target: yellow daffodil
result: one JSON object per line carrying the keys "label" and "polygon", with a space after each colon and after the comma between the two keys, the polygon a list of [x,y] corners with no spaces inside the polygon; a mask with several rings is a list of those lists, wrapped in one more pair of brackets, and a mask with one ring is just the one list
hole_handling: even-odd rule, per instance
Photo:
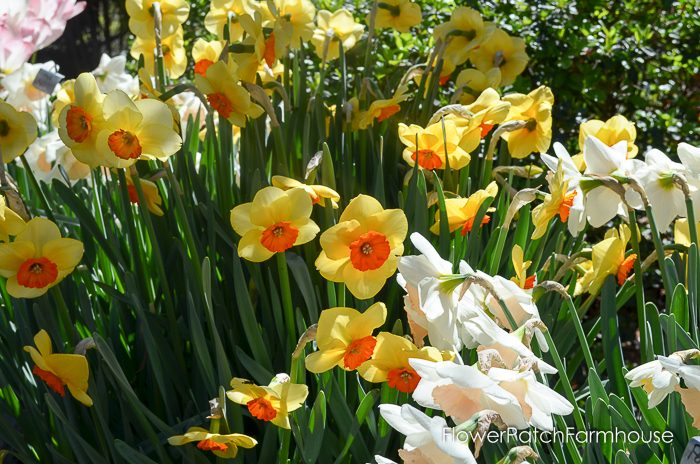
{"label": "yellow daffodil", "polygon": [[470,162],[471,156],[459,145],[462,141],[462,131],[457,126],[454,120],[445,119],[443,132],[443,122],[439,121],[425,128],[414,124],[407,126],[401,122],[398,127],[399,137],[405,146],[403,153],[403,158],[411,167],[417,162],[420,168],[428,170],[445,169],[447,165],[445,155],[447,154],[450,168],[456,170],[463,168]]}
{"label": "yellow daffodil", "polygon": [[505,120],[509,113],[511,103],[501,100],[498,92],[493,89],[489,88],[483,91],[476,100],[471,104],[464,107],[472,116],[468,116],[453,113],[446,116],[445,120],[453,120],[460,131],[462,135],[459,143],[460,147],[467,152],[471,152],[479,146],[480,142],[491,130],[497,124],[499,124]]}
{"label": "yellow daffodil", "polygon": [[229,39],[231,43],[239,41],[242,38],[244,31],[239,22],[239,17],[245,14],[252,13],[253,8],[250,0],[212,0],[210,6],[209,10],[205,17],[205,28],[210,32],[217,35],[220,40],[224,40],[224,29],[228,24],[229,30]]}
{"label": "yellow daffodil", "polygon": [[406,86],[401,86],[396,91],[392,98],[388,99],[382,99],[373,101],[367,111],[360,112],[357,116],[357,126],[361,129],[365,129],[374,123],[375,120],[380,123],[398,113],[401,109],[400,103],[408,99],[408,95],[406,94],[407,88]]}
{"label": "yellow daffodil", "polygon": [[[687,218],[680,218],[675,221],[674,226],[674,243],[688,247],[689,247],[691,243],[690,229],[689,227]],[[698,232],[698,236],[700,236],[700,222],[696,222],[696,231]]]}
{"label": "yellow daffodil", "polygon": [[59,89],[56,93],[56,97],[53,103],[51,118],[52,125],[58,128],[60,115],[64,107],[71,104],[75,101],[75,92],[74,90],[76,79],[70,79],[62,82]]}
{"label": "yellow daffodil", "polygon": [[289,376],[285,374],[277,374],[268,386],[258,386],[246,379],[234,378],[231,382],[232,390],[227,392],[227,397],[236,404],[246,405],[251,415],[259,420],[268,421],[281,428],[290,429],[289,414],[302,406],[308,394],[308,387],[303,384],[297,384],[291,383]]}
{"label": "yellow daffodil", "polygon": [[399,209],[384,210],[380,203],[371,196],[359,195],[353,199],[342,213],[338,224],[329,228],[321,235],[320,242],[323,249],[314,264],[324,278],[334,282],[344,282],[349,290],[356,298],[363,299],[371,298],[379,292],[388,278],[396,271],[399,256],[403,253],[403,244],[408,228],[407,220],[403,211]]}
{"label": "yellow daffodil", "polygon": [[582,277],[577,285],[579,293],[587,291],[591,294],[597,294],[604,282],[607,276],[611,275],[615,276],[619,285],[623,285],[632,269],[638,256],[634,253],[626,255],[625,251],[631,236],[632,232],[627,225],[623,224],[617,229],[608,230],[603,240],[592,247],[592,256],[590,268]]}
{"label": "yellow daffodil", "polygon": [[83,245],[80,241],[68,238],[62,238],[58,227],[48,219],[36,217],[27,222],[26,227],[18,234],[13,242],[0,244],[0,275],[7,278],[7,290],[10,295],[16,298],[35,298],[42,295],[73,271],[82,258],[83,252]]}
{"label": "yellow daffodil", "polygon": [[173,129],[173,121],[171,112],[166,104],[156,99],[147,99],[134,102],[122,91],[116,90],[107,95],[103,104],[105,120],[104,126],[97,136],[96,144],[99,155],[105,162],[105,166],[121,168],[131,166],[139,159],[151,160],[156,159],[164,161],[180,149],[183,140]]}
{"label": "yellow daffodil", "polygon": [[611,147],[621,141],[627,141],[627,159],[632,158],[636,156],[639,148],[635,145],[636,133],[635,123],[628,121],[623,115],[616,115],[603,122],[604,121],[594,119],[586,121],[580,124],[579,133],[579,146],[582,153],[584,142],[587,136],[591,136],[595,137],[605,144]]}
{"label": "yellow daffodil", "polygon": [[104,160],[97,154],[96,145],[97,136],[104,124],[103,110],[102,106],[105,96],[98,88],[97,83],[93,75],[89,73],[81,73],[75,81],[74,90],[75,98],[73,102],[65,106],[59,115],[59,135],[64,144],[70,149],[76,158],[92,168],[104,164]]}
{"label": "yellow daffodil", "polygon": [[309,242],[317,235],[320,229],[310,218],[312,207],[312,201],[309,195],[304,189],[296,188],[285,191],[276,187],[266,187],[257,192],[252,202],[239,205],[232,209],[230,219],[232,227],[241,237],[238,246],[239,256],[253,262],[260,262],[271,258],[275,253],[284,252],[294,246]]}
{"label": "yellow daffodil", "polygon": [[173,446],[179,446],[194,442],[197,442],[197,448],[204,451],[210,451],[218,457],[226,459],[231,459],[235,458],[238,452],[238,447],[247,448],[252,448],[257,445],[257,441],[253,438],[243,434],[234,433],[232,434],[225,434],[213,433],[201,427],[190,427],[184,435],[175,436],[168,438],[168,443]]}
{"label": "yellow daffodil", "polygon": [[457,95],[461,104],[466,105],[473,103],[486,89],[499,87],[501,78],[500,69],[496,68],[482,72],[476,69],[466,69],[460,72],[457,77],[455,83]]}
{"label": "yellow daffodil", "polygon": [[375,27],[380,28],[391,28],[401,32],[409,32],[411,27],[419,25],[422,18],[421,9],[418,4],[407,0],[383,0],[377,4],[377,9],[375,19]]}
{"label": "yellow daffodil", "polygon": [[409,339],[387,332],[381,332],[377,335],[373,358],[358,367],[358,371],[365,380],[375,383],[387,382],[388,386],[404,393],[412,393],[416,388],[420,380],[420,375],[409,365],[409,359],[414,358],[437,362],[453,359],[453,353],[443,352],[433,347],[417,348]]}
{"label": "yellow daffodil", "polygon": [[273,32],[278,55],[288,48],[295,50],[299,49],[303,42],[308,42],[314,34],[314,18],[316,15],[316,8],[310,0],[273,0],[278,14],[274,25]]}
{"label": "yellow daffodil", "polygon": [[[162,39],[162,43],[163,63],[167,74],[170,78],[175,79],[181,76],[185,72],[187,65],[187,55],[184,47],[183,30],[181,26],[172,34]],[[133,42],[130,53],[133,58],[138,59],[143,54],[145,67],[150,74],[154,74],[155,70],[155,38],[138,38]]]}
{"label": "yellow daffodil", "polygon": [[155,37],[155,26],[153,10],[153,4],[157,2],[160,7],[162,19],[162,37],[166,38],[174,33],[187,19],[190,9],[189,2],[185,0],[126,0],[126,10],[129,16],[129,29],[139,38],[147,39]]}
{"label": "yellow daffodil", "polygon": [[223,51],[224,42],[218,41],[219,40],[207,41],[199,37],[195,42],[192,48],[192,55],[194,63],[194,72],[202,76],[206,76],[206,70],[213,64],[218,61]]}
{"label": "yellow daffodil", "polygon": [[195,75],[195,83],[198,88],[207,98],[211,107],[232,124],[239,127],[245,127],[247,117],[256,118],[262,115],[264,111],[260,106],[252,102],[249,92],[240,84],[235,65],[231,63],[220,61],[207,68],[206,76]]}
{"label": "yellow daffodil", "polygon": [[12,105],[0,99],[0,151],[2,155],[2,162],[8,163],[24,153],[29,146],[37,137],[37,124],[35,118],[30,113],[17,111]]}
{"label": "yellow daffodil", "polygon": [[319,11],[317,17],[317,26],[310,41],[314,45],[316,52],[319,57],[324,58],[324,51],[326,51],[325,60],[330,61],[339,58],[339,48],[341,44],[345,53],[352,49],[363,34],[364,26],[355,22],[351,12],[343,8],[332,13],[326,10]]}
{"label": "yellow daffodil", "polygon": [[386,306],[382,303],[375,303],[362,313],[352,308],[339,307],[327,309],[320,313],[316,335],[317,351],[307,356],[305,362],[307,370],[314,373],[321,373],[338,366],[346,370],[355,370],[372,357],[376,343],[376,339],[372,334],[374,330],[384,324],[386,317]]}
{"label": "yellow daffodil", "polygon": [[549,87],[542,86],[527,94],[511,94],[503,96],[503,100],[512,104],[507,119],[508,121],[519,120],[527,122],[524,128],[505,133],[501,136],[508,142],[508,148],[512,158],[523,158],[533,152],[544,153],[549,149],[552,136],[552,106],[555,99]]}
{"label": "yellow daffodil", "polygon": [[[484,201],[489,197],[494,198],[498,192],[498,187],[496,182],[491,182],[486,188],[477,191],[467,198],[449,198],[445,199],[445,205],[450,233],[459,229],[461,234],[464,235],[472,230],[474,221],[479,210]],[[436,222],[430,229],[434,234],[440,234],[440,211],[437,211],[435,215]],[[482,226],[490,222],[490,217],[487,213],[480,222]]]}
{"label": "yellow daffodil", "polygon": [[29,353],[35,365],[32,370],[35,375],[45,382],[48,387],[61,396],[65,396],[65,386],[69,390],[72,396],[86,406],[91,407],[94,401],[87,394],[89,375],[89,366],[85,356],[74,354],[61,354],[53,353],[51,338],[45,330],[41,330],[34,337],[35,347],[25,345],[24,350]]}
{"label": "yellow daffodil", "polygon": [[280,176],[273,176],[271,180],[272,185],[283,190],[287,190],[295,188],[301,188],[308,194],[311,199],[313,204],[318,204],[322,206],[326,205],[325,199],[328,199],[333,208],[339,208],[337,203],[340,199],[339,194],[334,190],[323,185],[308,185],[291,178]]}
{"label": "yellow daffodil", "polygon": [[535,228],[531,238],[534,240],[541,238],[546,231],[550,221],[558,215],[562,223],[566,223],[577,192],[577,189],[568,193],[568,182],[564,177],[562,164],[560,163],[556,172],[548,172],[547,177],[550,193],[546,194],[543,202],[535,207],[532,211],[532,222]]}
{"label": "yellow daffodil", "polygon": [[242,42],[236,45],[240,51],[234,51],[231,55],[233,60],[236,64],[238,77],[243,81],[248,82],[255,83],[259,70],[264,69],[263,64],[267,64],[268,68],[272,68],[275,64],[277,60],[277,56],[274,31],[268,31],[264,28],[262,16],[257,11],[253,16],[249,15],[243,15],[238,19],[246,34]]}
{"label": "yellow daffodil", "polygon": [[[161,208],[162,200],[157,185],[153,182],[146,179],[139,179],[140,184],[145,198],[148,210],[153,214],[157,216],[163,216],[163,212]],[[126,176],[128,193],[130,202],[138,205],[139,201],[138,193],[130,174]]]}
{"label": "yellow daffodil", "polygon": [[434,33],[435,38],[444,40],[447,44],[443,55],[456,65],[464,64],[472,50],[479,48],[482,44],[487,43],[495,28],[493,24],[484,22],[480,13],[472,8],[466,7],[457,7],[453,12],[449,21],[436,27]]}
{"label": "yellow daffodil", "polygon": [[25,228],[25,221],[16,213],[6,205],[6,201],[4,196],[0,194],[0,242],[9,242],[9,236],[16,236]]}
{"label": "yellow daffodil", "polygon": [[525,43],[523,39],[509,36],[505,31],[497,28],[493,32],[487,40],[486,40],[470,54],[470,60],[477,69],[485,73],[494,68],[500,68],[501,79],[500,86],[506,86],[511,85],[515,80],[517,76],[523,72],[527,65],[529,58],[525,50]]}
{"label": "yellow daffodil", "polygon": [[513,248],[511,256],[516,276],[510,279],[514,282],[521,288],[525,290],[533,289],[536,279],[536,275],[534,274],[527,276],[527,271],[533,262],[529,261],[524,261],[524,253],[522,248],[516,244]]}

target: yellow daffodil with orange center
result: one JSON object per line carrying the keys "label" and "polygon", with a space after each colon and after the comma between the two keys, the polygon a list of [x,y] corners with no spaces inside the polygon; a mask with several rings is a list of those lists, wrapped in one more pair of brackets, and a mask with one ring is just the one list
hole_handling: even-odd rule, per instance
{"label": "yellow daffodil with orange center", "polygon": [[560,163],[556,172],[549,172],[547,178],[550,193],[546,194],[543,202],[535,207],[532,211],[532,222],[535,227],[531,238],[534,240],[541,238],[546,231],[550,221],[558,215],[563,224],[568,220],[570,209],[573,204],[577,191],[568,192],[568,182],[564,177],[562,165]]}
{"label": "yellow daffodil with orange center", "polygon": [[41,330],[34,337],[35,347],[25,345],[24,350],[29,353],[35,365],[31,371],[44,382],[49,388],[61,396],[65,396],[66,386],[74,398],[86,406],[92,406],[93,402],[87,393],[89,376],[89,366],[85,356],[74,354],[61,354],[53,353],[51,338],[45,330]]}
{"label": "yellow daffodil with orange center", "polygon": [[252,13],[253,9],[250,0],[212,0],[204,21],[206,29],[217,36],[220,40],[224,41],[224,30],[228,25],[229,31],[229,41],[232,43],[238,42],[243,37],[244,31],[239,22],[239,17],[245,14]]}
{"label": "yellow daffodil with orange center", "polygon": [[516,276],[510,279],[525,291],[533,288],[536,280],[536,275],[534,274],[527,276],[527,271],[530,267],[532,263],[531,261],[524,261],[524,253],[522,248],[516,244],[513,248],[511,256]]}
{"label": "yellow daffodil with orange center", "polygon": [[471,51],[478,48],[483,44],[488,41],[495,28],[494,24],[484,22],[480,13],[472,8],[466,7],[457,7],[453,12],[449,21],[436,27],[434,33],[435,38],[444,41],[447,45],[444,51],[444,56],[456,65],[460,65],[466,61]]}
{"label": "yellow daffodil with orange center", "polygon": [[300,188],[307,192],[314,205],[318,204],[322,206],[326,206],[326,200],[330,200],[330,203],[333,208],[338,208],[338,202],[340,198],[339,194],[334,190],[323,185],[308,185],[291,178],[277,175],[272,177],[271,182],[273,186],[285,190],[289,190],[295,188]]}
{"label": "yellow daffodil with orange center", "polygon": [[[603,240],[592,247],[592,253],[591,266],[577,284],[577,294],[587,290],[591,294],[597,294],[604,282],[607,276],[611,275],[615,276],[618,284],[623,285],[633,268],[637,255],[633,253],[627,255],[625,251],[633,233],[627,225],[623,224],[617,229],[608,230]],[[638,232],[635,224],[635,232]]]}
{"label": "yellow daffodil with orange center", "polygon": [[[183,31],[182,27],[178,27],[174,33],[162,39],[162,43],[163,63],[168,77],[175,79],[183,75],[187,67],[187,55],[184,46]],[[156,45],[155,38],[137,38],[133,43],[130,52],[131,56],[137,60],[143,54],[145,67],[150,74],[155,74],[155,51]]]}
{"label": "yellow daffodil with orange center", "polygon": [[593,136],[605,144],[611,147],[621,141],[627,141],[627,159],[637,156],[638,148],[635,144],[636,134],[636,128],[634,123],[629,121],[623,115],[615,115],[604,122],[596,119],[589,120],[581,123],[579,130],[579,143],[580,151],[582,152],[585,139],[589,136]]}
{"label": "yellow daffodil with orange center", "polygon": [[414,124],[407,126],[403,123],[399,124],[398,130],[400,139],[405,146],[403,153],[403,158],[411,167],[417,162],[420,168],[428,170],[445,169],[447,165],[445,157],[447,154],[450,169],[458,170],[469,164],[471,157],[460,145],[462,133],[453,120],[445,120],[443,132],[443,122],[439,121],[424,128]]}
{"label": "yellow daffodil with orange center", "polygon": [[139,159],[152,160],[156,159],[165,161],[181,148],[182,140],[178,133],[173,129],[172,113],[166,104],[157,99],[146,99],[133,102],[123,91],[115,90],[107,95],[103,106],[105,121],[102,129],[97,136],[96,146],[99,154],[105,166],[123,168],[133,165]]}
{"label": "yellow daffodil with orange center", "polygon": [[542,86],[527,94],[511,94],[503,96],[503,100],[512,104],[506,121],[512,121],[516,120],[525,121],[525,127],[514,131],[504,133],[502,137],[508,142],[508,149],[513,158],[523,158],[532,153],[544,153],[549,149],[552,136],[552,106],[555,100],[551,91],[548,87]]}
{"label": "yellow daffodil with orange center", "polygon": [[456,92],[456,96],[461,104],[466,105],[473,103],[485,90],[490,88],[494,89],[499,87],[501,77],[500,70],[495,67],[485,72],[482,72],[476,69],[466,69],[460,72],[457,77],[455,82]]}
{"label": "yellow daffodil with orange center", "polygon": [[195,42],[192,48],[192,55],[194,63],[194,72],[202,76],[206,76],[206,70],[213,64],[218,61],[223,51],[224,42],[215,40],[211,41],[207,41],[199,37]]}
{"label": "yellow daffodil with orange center", "polygon": [[16,235],[14,242],[0,244],[0,275],[7,278],[7,290],[10,295],[16,298],[35,298],[42,295],[73,271],[82,258],[83,252],[83,245],[80,241],[68,238],[61,238],[61,234],[57,226],[48,219],[36,217],[27,222],[26,227]]}
{"label": "yellow daffodil with orange center", "polygon": [[404,393],[412,393],[416,388],[420,380],[420,376],[411,366],[408,360],[412,358],[422,359],[436,362],[453,359],[452,353],[442,352],[436,348],[430,347],[417,348],[413,343],[406,338],[387,332],[381,332],[377,335],[373,358],[359,366],[358,371],[365,380],[375,383],[387,382],[388,386]]}
{"label": "yellow daffodil with orange center", "polygon": [[2,154],[2,162],[9,163],[17,157],[23,154],[29,146],[33,143],[37,136],[37,124],[35,118],[30,113],[17,111],[13,106],[3,100],[0,100],[0,151]]}
{"label": "yellow daffodil with orange center", "polygon": [[195,75],[195,83],[197,87],[207,98],[212,108],[218,112],[220,116],[226,119],[234,125],[245,128],[247,117],[256,118],[262,115],[264,111],[260,106],[252,102],[249,92],[240,85],[235,64],[219,61],[208,67],[206,71],[206,76]]}
{"label": "yellow daffodil with orange center", "polygon": [[400,86],[395,93],[390,99],[382,99],[373,101],[367,111],[360,112],[357,116],[358,126],[361,129],[365,129],[371,125],[372,125],[375,120],[380,123],[400,112],[401,108],[400,103],[404,101],[408,98],[406,86]]}
{"label": "yellow daffodil with orange center", "polygon": [[362,313],[352,308],[339,307],[327,309],[321,312],[318,323],[316,337],[317,351],[307,356],[305,362],[307,370],[314,373],[321,373],[338,366],[346,370],[355,370],[373,356],[376,340],[372,334],[374,330],[384,324],[386,317],[386,306],[382,303],[375,303]]}
{"label": "yellow daffodil with orange center", "polygon": [[513,84],[517,76],[523,72],[527,65],[529,58],[525,50],[525,43],[524,39],[509,36],[506,32],[501,29],[496,28],[487,40],[471,52],[470,59],[474,66],[480,71],[485,73],[494,68],[498,68],[500,72],[500,86],[506,86]]}
{"label": "yellow daffodil with orange center", "polygon": [[231,382],[232,390],[227,392],[227,397],[235,403],[247,406],[248,410],[252,416],[260,420],[272,423],[281,428],[290,429],[289,414],[302,406],[308,394],[308,386],[301,384],[294,384],[286,374],[277,374],[268,386],[258,386],[246,379],[234,378]]}
{"label": "yellow daffodil with orange center", "polygon": [[58,131],[60,138],[78,160],[93,168],[106,163],[97,152],[96,145],[97,136],[104,123],[103,110],[102,106],[105,96],[99,90],[93,75],[89,73],[81,73],[74,83],[74,91],[75,97],[73,102],[64,106],[60,114]]}
{"label": "yellow daffodil with orange center", "polygon": [[236,206],[232,209],[230,218],[232,227],[241,237],[238,247],[238,252],[241,257],[254,262],[266,261],[276,253],[283,252],[296,245],[300,245],[311,241],[318,233],[320,229],[310,218],[312,210],[312,201],[308,193],[303,188],[293,188],[286,191],[276,187],[266,187],[257,192],[252,202]]}
{"label": "yellow daffodil with orange center", "polygon": [[[472,230],[476,216],[484,201],[488,198],[494,198],[498,192],[498,187],[496,182],[491,182],[486,188],[477,191],[467,198],[449,198],[445,199],[445,205],[450,232],[454,232],[458,230],[464,235]],[[440,210],[435,213],[435,222],[429,230],[435,234],[440,234]],[[480,225],[482,226],[490,222],[490,215],[484,215]]]}
{"label": "yellow daffodil with orange center", "polygon": [[403,253],[403,244],[408,228],[407,220],[403,211],[399,209],[384,210],[377,200],[369,196],[359,195],[351,201],[341,215],[339,223],[326,230],[321,236],[320,240],[322,251],[314,264],[324,278],[334,282],[344,282],[349,290],[356,298],[363,299],[371,298],[379,292],[388,278],[396,271],[399,256]]}
{"label": "yellow daffodil with orange center", "polygon": [[332,13],[326,10],[319,10],[316,21],[317,26],[314,31],[311,41],[319,57],[328,61],[334,60],[338,58],[340,53],[340,45],[345,53],[354,47],[361,37],[364,30],[364,26],[355,22],[351,12],[343,8]]}
{"label": "yellow daffodil with orange center", "polygon": [[191,443],[197,442],[197,448],[204,451],[211,451],[215,456],[226,459],[232,459],[237,456],[239,447],[249,449],[257,445],[257,441],[253,438],[243,434],[225,434],[213,433],[201,427],[190,427],[185,434],[168,438],[168,443],[173,446],[179,446]]}
{"label": "yellow daffodil with orange center", "polygon": [[[161,207],[162,203],[162,198],[159,192],[158,187],[155,183],[145,179],[139,179],[140,184],[145,198],[148,210],[153,214],[157,216],[163,216],[163,211]],[[130,202],[138,205],[139,201],[138,193],[131,176],[127,174],[126,178],[127,182],[127,188]]]}
{"label": "yellow daffodil with orange center", "polygon": [[479,137],[484,138],[491,130],[494,126],[503,122],[508,116],[511,106],[510,102],[502,101],[497,91],[491,88],[488,88],[482,91],[475,100],[470,104],[466,105],[465,109],[471,112],[473,115],[470,127],[479,127]]}
{"label": "yellow daffodil with orange center", "polygon": [[162,21],[161,30],[161,35],[165,38],[175,33],[178,28],[186,21],[190,10],[189,2],[185,0],[126,0],[126,10],[129,16],[129,28],[138,38],[147,39],[151,39],[155,37],[154,3],[158,2],[161,12]]}
{"label": "yellow daffodil with orange center", "polygon": [[16,213],[6,205],[6,201],[4,196],[0,195],[0,242],[8,242],[10,236],[16,236],[23,230],[26,224],[24,220]]}
{"label": "yellow daffodil with orange center", "polygon": [[421,8],[417,3],[406,0],[383,0],[377,3],[377,7],[375,19],[375,27],[380,28],[391,28],[401,32],[409,32],[411,27],[419,25],[422,18]]}

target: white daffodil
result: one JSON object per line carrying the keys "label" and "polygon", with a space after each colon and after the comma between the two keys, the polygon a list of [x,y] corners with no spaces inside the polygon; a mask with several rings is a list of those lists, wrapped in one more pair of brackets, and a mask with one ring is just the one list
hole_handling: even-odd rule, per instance
{"label": "white daffodil", "polygon": [[489,378],[497,382],[500,387],[514,395],[517,399],[530,425],[542,430],[553,430],[552,414],[567,415],[573,413],[573,405],[561,395],[542,383],[538,382],[532,371],[525,371],[521,372],[512,370],[497,368],[491,368],[487,374]]}
{"label": "white daffodil", "polygon": [[54,73],[57,68],[56,64],[52,61],[38,64],[24,63],[18,69],[2,78],[0,81],[0,87],[4,88],[3,92],[7,103],[11,104],[19,111],[25,111],[31,113],[38,122],[40,129],[45,129],[45,122],[49,114],[50,107],[49,98],[57,89],[58,85],[48,94],[33,85],[35,78],[41,69]]}
{"label": "white daffodil", "polygon": [[100,91],[107,93],[117,89],[121,90],[131,97],[139,96],[139,82],[137,77],[129,74],[125,68],[127,58],[123,55],[119,55],[112,57],[104,53],[101,56],[98,67],[92,71]]}
{"label": "white daffodil", "polygon": [[398,266],[399,272],[397,279],[399,284],[407,293],[404,299],[405,307],[415,342],[422,343],[422,339],[427,335],[432,346],[442,350],[451,350],[458,351],[462,347],[456,322],[456,309],[459,297],[459,285],[445,285],[445,280],[453,275],[451,263],[441,258],[430,242],[418,233],[413,233],[410,238],[420,255],[406,256],[400,258]]}
{"label": "white daffodil", "polygon": [[696,147],[683,142],[678,145],[677,153],[681,162],[687,170],[686,180],[691,188],[691,193],[694,213],[696,218],[700,216],[700,147]]}
{"label": "white daffodil", "polygon": [[394,429],[406,436],[403,449],[398,452],[404,462],[432,464],[477,464],[473,454],[467,445],[456,439],[456,434],[451,433],[444,418],[439,416],[430,417],[419,410],[407,404],[400,406],[392,404],[381,404],[379,408],[382,416]]}
{"label": "white daffodil", "polygon": [[634,176],[643,187],[649,201],[659,231],[663,232],[667,230],[673,220],[678,216],[686,217],[685,197],[681,189],[674,183],[673,174],[685,174],[685,165],[671,161],[664,153],[656,149],[651,149],[645,153],[645,166]]}
{"label": "white daffodil", "polygon": [[[396,462],[392,460],[379,455],[375,455],[374,457],[375,461],[376,464],[397,464]],[[369,463],[367,464],[371,464],[373,463]]]}
{"label": "white daffodil", "polygon": [[556,157],[543,153],[541,156],[544,163],[552,172],[556,173],[558,169],[559,164],[561,164],[564,177],[568,187],[567,193],[576,192],[571,206],[569,210],[569,216],[567,220],[567,226],[570,233],[575,236],[579,234],[584,228],[586,223],[585,212],[584,196],[579,184],[579,182],[582,176],[569,153],[561,143],[555,142],[553,147]]}
{"label": "white daffodil", "polygon": [[626,374],[625,378],[630,381],[630,387],[642,387],[648,395],[648,407],[654,407],[661,403],[679,384],[679,377],[674,373],[665,369],[659,360],[655,360],[650,362],[643,364],[633,369]]}
{"label": "white daffodil", "polygon": [[[622,141],[610,147],[594,137],[587,136],[584,143],[583,155],[586,165],[585,174],[600,176],[622,176],[627,177],[643,169],[644,165],[642,161],[634,159],[627,159],[627,141]],[[585,204],[585,209],[588,221],[593,227],[600,227],[610,221],[618,214],[627,218],[627,209],[618,193],[606,186],[601,185],[593,188],[586,193]],[[625,197],[626,201],[633,207],[642,208],[641,199],[636,192],[628,190]]]}
{"label": "white daffodil", "polygon": [[700,353],[696,350],[688,350],[690,351],[672,353],[669,357],[657,356],[657,359],[641,365],[628,372],[625,377],[630,383],[630,387],[642,387],[648,395],[649,407],[654,407],[661,403],[670,393],[679,388],[681,378],[689,388],[700,390],[700,366],[686,364],[685,359],[700,357]]}
{"label": "white daffodil", "polygon": [[[523,289],[516,283],[510,280],[497,275],[491,279],[492,285],[496,295],[501,299],[518,327],[530,319],[535,318],[539,319],[539,312],[530,292]],[[511,325],[502,306],[493,294],[489,294],[486,299],[486,303],[490,311],[495,317],[497,322],[503,327],[510,329]]]}
{"label": "white daffodil", "polygon": [[417,359],[409,359],[410,364],[422,379],[413,394],[413,399],[422,406],[442,410],[458,424],[464,422],[480,411],[487,409],[497,412],[508,426],[515,427],[520,429],[527,427],[527,421],[518,400],[513,394],[498,386],[497,382],[473,366],[457,364],[451,361],[433,362]]}
{"label": "white daffodil", "polygon": [[537,326],[543,326],[542,322],[537,319],[532,319],[513,332],[506,332],[498,327],[495,327],[496,331],[491,327],[483,327],[483,332],[489,334],[492,339],[481,344],[476,350],[480,353],[484,353],[490,350],[495,351],[499,356],[506,368],[520,370],[524,367],[535,366],[539,372],[547,374],[554,374],[558,372],[557,369],[537,357],[523,342],[523,338],[529,338],[533,335],[538,337],[538,342],[543,352],[548,350],[546,343],[543,339],[541,329]]}

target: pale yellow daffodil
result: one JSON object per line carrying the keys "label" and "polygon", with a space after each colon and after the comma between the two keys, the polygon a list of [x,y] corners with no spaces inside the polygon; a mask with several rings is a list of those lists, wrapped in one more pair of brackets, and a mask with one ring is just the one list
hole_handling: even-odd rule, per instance
{"label": "pale yellow daffodil", "polygon": [[[491,182],[486,188],[477,191],[467,198],[449,198],[445,199],[445,205],[450,233],[460,229],[462,235],[464,235],[472,230],[476,216],[484,201],[488,198],[494,198],[498,192],[498,187],[496,182]],[[429,230],[436,234],[440,234],[440,210],[435,213],[435,222]],[[490,222],[490,215],[484,215],[481,224],[482,226]]]}
{"label": "pale yellow daffodil", "polygon": [[268,386],[258,386],[246,379],[236,378],[232,379],[231,384],[232,390],[226,392],[227,397],[235,403],[247,406],[248,410],[252,416],[260,420],[267,421],[281,428],[290,429],[289,414],[302,406],[308,394],[308,387],[303,384],[297,384],[291,383],[289,376],[285,374],[277,374]]}

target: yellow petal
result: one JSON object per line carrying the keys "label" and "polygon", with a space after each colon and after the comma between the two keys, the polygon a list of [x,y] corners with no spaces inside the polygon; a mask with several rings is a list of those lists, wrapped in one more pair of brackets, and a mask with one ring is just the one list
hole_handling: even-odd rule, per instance
{"label": "yellow petal", "polygon": [[16,237],[16,241],[30,241],[35,245],[37,253],[41,250],[45,244],[55,239],[61,238],[61,234],[59,228],[51,221],[45,218],[35,217],[28,222],[26,228]]}
{"label": "yellow petal", "polygon": [[232,208],[230,215],[230,222],[235,232],[242,236],[251,230],[258,227],[251,222],[252,203],[245,203]]}
{"label": "yellow petal", "polygon": [[6,243],[0,244],[0,275],[8,278],[16,274],[21,264],[28,259],[34,257],[36,250],[34,244],[28,241],[17,241],[10,243]]}
{"label": "yellow petal", "polygon": [[60,270],[72,271],[78,264],[82,258],[84,250],[83,243],[77,240],[68,238],[59,238],[46,243],[42,249],[41,254],[56,264]]}
{"label": "yellow petal", "polygon": [[369,216],[383,211],[382,205],[374,198],[370,196],[361,194],[352,199],[341,215],[339,222],[342,222],[354,219],[361,223]]}
{"label": "yellow petal", "polygon": [[262,229],[259,228],[251,230],[241,237],[238,246],[238,253],[240,257],[253,262],[262,262],[272,257],[274,253],[263,246],[260,241]]}

